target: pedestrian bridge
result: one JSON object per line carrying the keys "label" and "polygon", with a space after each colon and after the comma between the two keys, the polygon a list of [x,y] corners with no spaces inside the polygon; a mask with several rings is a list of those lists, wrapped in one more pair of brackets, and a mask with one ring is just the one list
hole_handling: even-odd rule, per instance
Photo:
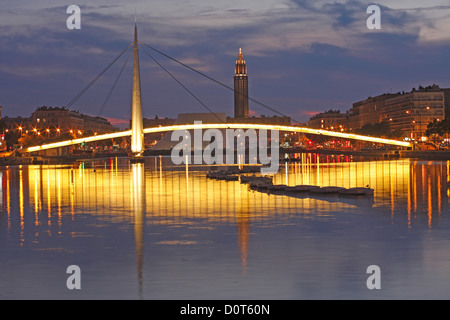
{"label": "pedestrian bridge", "polygon": [[[134,42],[125,50],[81,92],[68,104],[71,105],[121,56],[133,45],[134,54],[132,103],[131,130],[124,131],[69,140],[29,147],[23,151],[30,153],[57,148],[67,147],[86,143],[131,136],[131,149],[135,159],[140,159],[144,150],[144,134],[164,132],[180,130],[211,129],[245,129],[268,130],[277,130],[281,132],[293,132],[327,136],[375,143],[407,147],[412,145],[408,142],[400,141],[333,131],[319,130],[305,127],[263,124],[219,123],[198,124],[200,123],[155,127],[143,129],[143,125],[140,76],[138,42],[137,24],[135,20]],[[229,89],[234,90],[223,84],[153,48],[151,46],[145,45],[145,46],[154,50],[211,80]],[[201,102],[197,97],[169,73],[178,83],[200,102]],[[275,110],[253,99],[251,100],[273,111]],[[203,102],[202,105],[212,112]],[[151,58],[156,62],[155,58]]]}
{"label": "pedestrian bridge", "polygon": [[[143,129],[144,134],[155,133],[160,133],[179,130],[188,130],[227,129],[244,129],[267,130],[277,130],[281,132],[290,132],[311,134],[368,142],[405,147],[412,147],[411,143],[403,141],[347,133],[324,130],[315,129],[297,126],[274,125],[256,124],[219,123],[215,124],[193,124],[175,125],[147,128]],[[132,135],[132,130],[128,130],[117,132],[80,138],[29,147],[24,152],[35,152],[57,148],[66,147],[87,143],[130,136]]]}

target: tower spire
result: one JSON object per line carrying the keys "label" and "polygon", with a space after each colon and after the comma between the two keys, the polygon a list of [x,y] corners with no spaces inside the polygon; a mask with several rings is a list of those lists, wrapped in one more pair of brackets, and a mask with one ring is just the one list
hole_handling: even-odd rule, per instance
{"label": "tower spire", "polygon": [[242,48],[239,48],[239,52],[238,59],[235,66],[234,85],[234,103],[235,118],[248,118],[249,114],[249,109],[248,86],[248,80],[246,63],[243,57]]}
{"label": "tower spire", "polygon": [[135,157],[142,157],[144,149],[143,117],[142,116],[141,90],[140,75],[139,58],[138,43],[137,20],[135,14],[134,46],[134,54],[133,77],[132,104],[132,115],[131,124],[132,128],[131,143],[131,150]]}

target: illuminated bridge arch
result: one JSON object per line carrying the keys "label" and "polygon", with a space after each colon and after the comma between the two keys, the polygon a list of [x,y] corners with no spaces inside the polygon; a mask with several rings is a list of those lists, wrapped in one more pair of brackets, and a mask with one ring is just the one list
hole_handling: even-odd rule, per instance
{"label": "illuminated bridge arch", "polygon": [[[375,143],[405,147],[411,147],[411,143],[409,142],[374,137],[354,134],[331,131],[295,126],[275,125],[253,124],[232,124],[221,123],[217,124],[196,124],[174,125],[148,128],[144,129],[144,134],[181,130],[208,129],[246,129],[269,130],[276,130],[286,132],[293,132],[327,136]],[[130,130],[88,137],[86,137],[36,146],[30,147],[25,150],[25,152],[34,152],[46,150],[99,141],[123,137],[131,136],[132,131]]]}

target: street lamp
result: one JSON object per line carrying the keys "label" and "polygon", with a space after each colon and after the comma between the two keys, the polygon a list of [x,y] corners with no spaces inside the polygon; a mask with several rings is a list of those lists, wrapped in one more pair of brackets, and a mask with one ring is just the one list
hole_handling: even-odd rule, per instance
{"label": "street lamp", "polygon": [[[423,132],[423,119],[422,121],[423,114],[421,113],[419,113],[420,121],[420,127],[419,125],[421,138],[422,140]],[[430,106],[426,106],[425,110],[428,111],[430,110]]]}

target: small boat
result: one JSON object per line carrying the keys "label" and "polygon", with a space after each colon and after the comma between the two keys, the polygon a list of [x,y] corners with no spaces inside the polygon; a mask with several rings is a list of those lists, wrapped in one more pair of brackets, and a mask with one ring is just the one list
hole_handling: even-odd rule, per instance
{"label": "small boat", "polygon": [[268,183],[272,183],[272,178],[268,177],[258,177],[254,175],[250,176],[247,176],[241,175],[240,178],[239,177],[241,183],[249,183],[257,181],[260,182]]}
{"label": "small boat", "polygon": [[265,182],[259,181],[254,180],[256,181],[252,181],[249,185],[249,188],[255,190],[263,190],[268,189],[270,184],[269,184]]}
{"label": "small boat", "polygon": [[286,190],[284,189],[288,186],[284,185],[273,185],[273,184],[268,186],[269,191],[279,191]]}
{"label": "small boat", "polygon": [[254,180],[258,179],[259,178],[255,175],[249,176],[244,175],[240,175],[240,179],[239,177],[241,183],[249,183]]}
{"label": "small boat", "polygon": [[313,190],[321,188],[319,186],[305,185],[298,185],[296,186],[295,186],[293,191],[298,192],[308,192]]}
{"label": "small boat", "polygon": [[225,176],[225,180],[228,181],[239,181],[239,176],[235,175],[227,175],[229,176]]}
{"label": "small boat", "polygon": [[321,187],[316,189],[312,189],[309,191],[313,193],[328,194],[336,194],[343,190],[345,190],[345,188],[332,186],[329,186],[325,187]]}
{"label": "small boat", "polygon": [[364,187],[357,187],[355,188],[351,188],[339,191],[339,194],[348,195],[373,195],[375,190],[367,187],[363,188]]}

